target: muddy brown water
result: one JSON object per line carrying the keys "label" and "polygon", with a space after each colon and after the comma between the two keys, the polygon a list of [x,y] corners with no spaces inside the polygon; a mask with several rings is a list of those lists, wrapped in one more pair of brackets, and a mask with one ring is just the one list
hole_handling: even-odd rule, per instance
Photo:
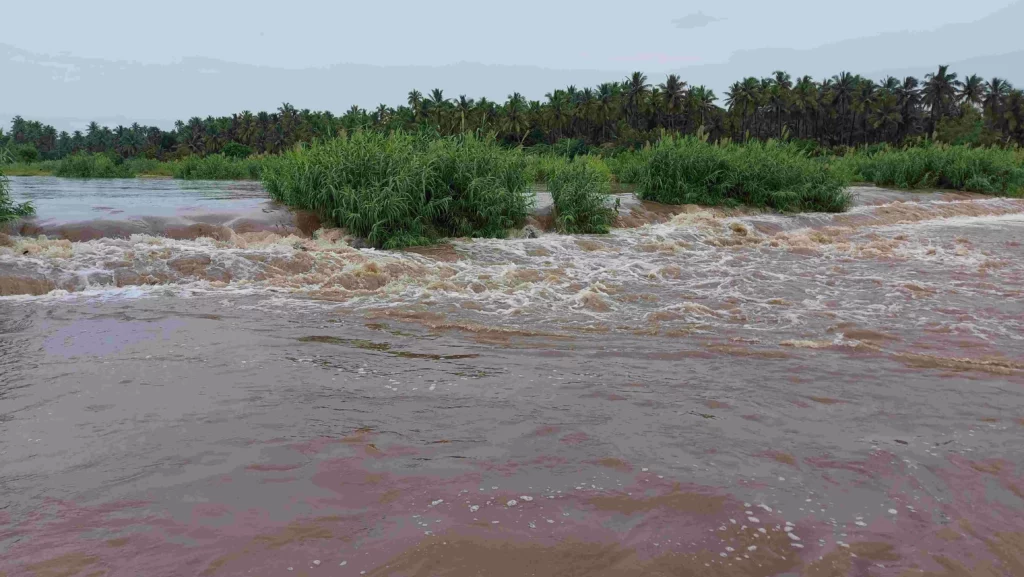
{"label": "muddy brown water", "polygon": [[[904,193],[859,187],[857,207],[842,216],[745,214],[690,207],[672,210],[626,203],[631,227],[604,236],[462,241],[420,252],[390,253],[349,248],[335,230],[308,237],[284,210],[281,229],[233,230],[217,238],[176,239],[150,232],[77,241],[16,236],[0,252],[0,347],[0,574],[41,576],[228,575],[663,575],[954,576],[1024,575],[1024,201],[963,195]],[[226,205],[219,214],[250,211]]]}

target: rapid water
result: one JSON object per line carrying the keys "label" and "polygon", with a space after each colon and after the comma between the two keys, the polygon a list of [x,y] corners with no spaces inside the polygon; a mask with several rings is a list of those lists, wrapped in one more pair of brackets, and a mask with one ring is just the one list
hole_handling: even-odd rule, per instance
{"label": "rapid water", "polygon": [[[622,228],[603,236],[461,241],[413,253],[353,249],[339,230],[310,233],[309,218],[272,205],[251,187],[201,203],[207,192],[173,192],[174,182],[144,183],[175,199],[148,213],[138,193],[99,198],[63,198],[41,181],[18,179],[15,195],[37,186],[38,226],[51,237],[15,236],[0,249],[0,379],[0,571],[12,575],[476,575],[1024,575],[1024,258],[1024,201],[977,196],[856,189],[857,206],[847,214],[787,216],[624,202]],[[88,216],[73,206],[109,206],[103,218]]]}

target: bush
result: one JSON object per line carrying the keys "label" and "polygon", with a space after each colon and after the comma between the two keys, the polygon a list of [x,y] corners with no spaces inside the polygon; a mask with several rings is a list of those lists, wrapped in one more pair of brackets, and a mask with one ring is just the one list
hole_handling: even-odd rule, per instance
{"label": "bush", "polygon": [[24,216],[28,216],[35,213],[31,203],[16,203],[10,198],[9,191],[9,182],[3,170],[3,166],[9,158],[4,150],[0,150],[0,223],[7,222]]}
{"label": "bush", "polygon": [[555,208],[555,226],[561,232],[571,234],[580,233],[585,234],[590,233],[605,234],[614,221],[616,211],[609,206],[610,181],[611,177],[608,167],[598,159],[580,156],[556,169],[548,180],[548,187],[553,197]]}
{"label": "bush", "polygon": [[519,227],[528,215],[531,203],[530,176],[526,159],[520,150],[503,148],[493,139],[479,139],[469,135],[442,139],[411,136],[403,133],[381,134],[358,131],[349,138],[337,138],[287,153],[265,164],[262,179],[265,187],[275,199],[291,206],[317,211],[324,219],[367,239],[373,246],[390,248],[431,243],[444,236],[504,237],[510,227]]}
{"label": "bush", "polygon": [[681,138],[669,137],[638,153],[642,161],[638,183],[638,194],[641,198],[669,204],[744,205],[771,208],[783,211],[813,211],[838,212],[847,209],[852,199],[846,190],[847,180],[842,172],[834,170],[826,163],[811,159],[797,149],[775,141],[717,145],[691,136]]}
{"label": "bush", "polygon": [[82,153],[67,157],[58,162],[54,171],[55,176],[71,178],[131,178],[135,176],[132,166],[128,164],[115,162],[107,155]]}
{"label": "bush", "polygon": [[230,157],[223,154],[216,154],[203,157],[189,156],[173,164],[173,174],[175,178],[189,180],[260,180],[262,163],[259,159],[240,158]]}
{"label": "bush", "polygon": [[252,149],[249,147],[236,142],[229,142],[223,148],[222,152],[226,157],[238,159],[247,158],[252,155]]}
{"label": "bush", "polygon": [[859,152],[848,156],[842,161],[850,164],[855,172],[865,180],[879,185],[910,189],[931,188],[945,188],[991,194],[1020,195],[1024,192],[1024,166],[1015,151],[995,148],[975,148],[964,146],[930,145],[903,149],[884,148],[873,153]]}
{"label": "bush", "polygon": [[19,144],[11,147],[11,155],[15,162],[28,163],[37,162],[40,157],[39,151],[31,144]]}

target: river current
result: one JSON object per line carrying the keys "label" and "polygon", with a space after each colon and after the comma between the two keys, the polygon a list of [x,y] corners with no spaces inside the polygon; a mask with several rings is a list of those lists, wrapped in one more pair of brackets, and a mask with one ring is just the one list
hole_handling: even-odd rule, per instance
{"label": "river current", "polygon": [[856,207],[844,214],[783,215],[694,207],[660,207],[623,198],[619,227],[609,235],[463,240],[429,249],[391,253],[362,248],[342,233],[268,202],[257,185],[144,181],[90,182],[12,178],[15,198],[34,200],[39,216],[0,241],[0,575],[538,575],[905,576],[1024,575],[1024,200],[855,187]]}

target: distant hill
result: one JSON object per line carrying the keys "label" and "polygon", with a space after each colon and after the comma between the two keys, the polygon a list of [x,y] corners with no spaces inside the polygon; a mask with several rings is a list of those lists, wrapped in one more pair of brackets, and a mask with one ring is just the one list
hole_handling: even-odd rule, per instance
{"label": "distant hill", "polygon": [[[484,96],[500,102],[516,90],[530,99],[540,99],[551,90],[572,84],[581,87],[624,78],[629,71],[558,70],[532,66],[485,65],[465,62],[442,66],[381,66],[342,64],[324,68],[284,69],[238,64],[203,58],[188,58],[171,64],[147,65],[132,62],[40,55],[0,43],[0,76],[3,80],[0,121],[6,123],[13,114],[46,121],[59,129],[74,130],[93,120],[112,125],[136,122],[169,128],[174,119],[274,109],[286,101],[300,108],[325,109],[341,114],[354,104],[371,109],[381,102],[392,106],[404,103],[409,90],[440,88],[451,98],[463,93],[475,98]],[[746,76],[766,76],[781,68],[796,77],[807,73],[818,79],[846,70],[877,79],[886,76],[923,75],[946,63],[962,76],[972,73],[1003,77],[1018,86],[1024,86],[1024,36],[1018,32],[1024,20],[1024,2],[1019,2],[972,23],[947,25],[931,31],[883,34],[843,41],[808,50],[770,48],[738,52],[726,63],[681,68],[677,72],[692,85],[705,84],[722,96],[729,84]],[[652,83],[662,82],[662,74],[651,74]]]}
{"label": "distant hill", "polygon": [[948,64],[962,75],[974,73],[988,77],[994,74],[1011,81],[1014,85],[1024,87],[1024,61],[1013,58],[1024,50],[1024,35],[1020,31],[1024,18],[1024,0],[974,22],[946,25],[932,31],[887,33],[833,43],[806,50],[775,48],[737,52],[724,64],[686,67],[676,71],[692,84],[705,84],[719,92],[732,83],[747,76],[761,77],[771,75],[774,70],[784,70],[796,77],[808,74],[817,79],[834,75],[843,70],[876,79],[897,71],[912,71],[917,76],[934,71],[939,64]]}

